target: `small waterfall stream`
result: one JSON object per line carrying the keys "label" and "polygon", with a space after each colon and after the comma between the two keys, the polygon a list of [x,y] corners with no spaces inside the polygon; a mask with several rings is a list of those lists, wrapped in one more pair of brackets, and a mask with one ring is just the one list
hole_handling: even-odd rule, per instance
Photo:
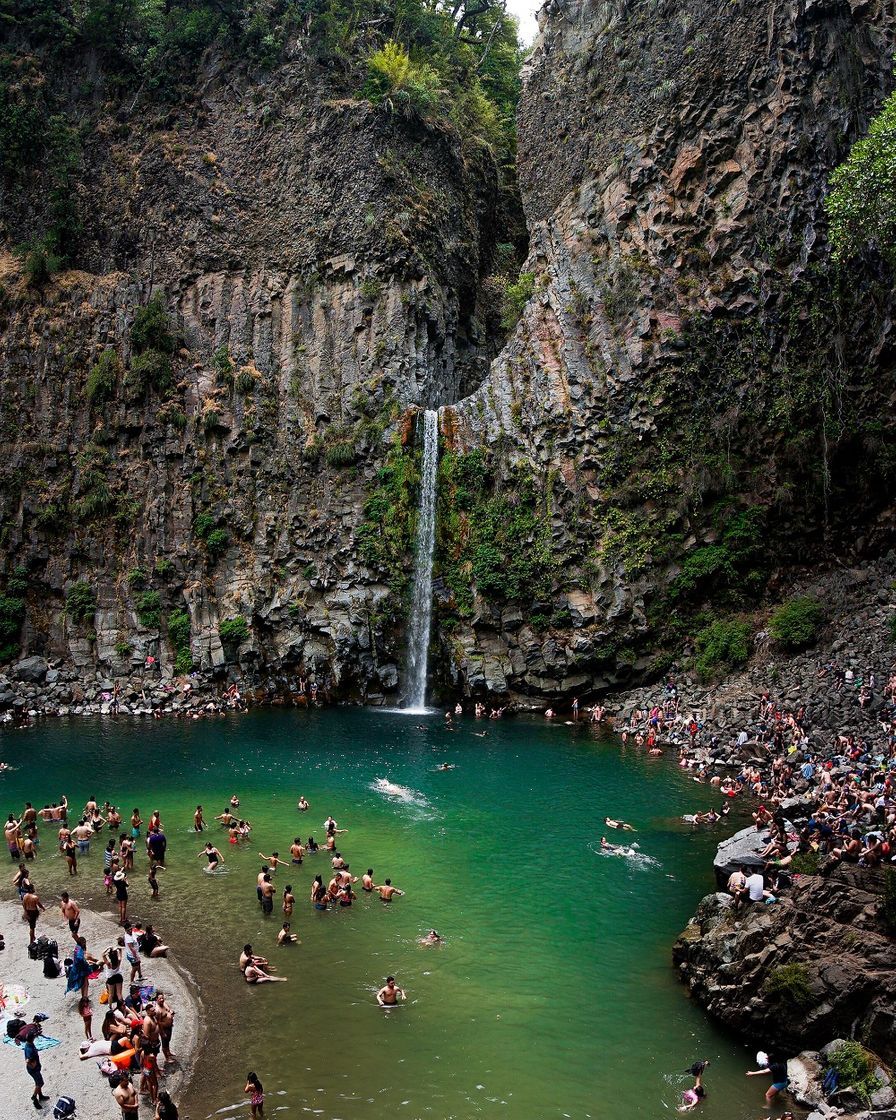
{"label": "small waterfall stream", "polygon": [[408,710],[425,709],[432,606],[432,574],[435,539],[435,516],[438,460],[438,411],[428,409],[423,414],[423,455],[419,517],[417,531],[413,591],[409,625],[406,703]]}

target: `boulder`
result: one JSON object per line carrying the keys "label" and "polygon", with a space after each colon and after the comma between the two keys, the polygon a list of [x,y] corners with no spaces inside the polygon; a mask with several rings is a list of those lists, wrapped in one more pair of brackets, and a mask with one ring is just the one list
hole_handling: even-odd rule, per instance
{"label": "boulder", "polygon": [[724,887],[732,873],[743,866],[762,869],[764,862],[759,856],[757,850],[765,846],[762,840],[763,834],[752,826],[741,830],[719,845],[714,860],[714,869],[718,886]]}
{"label": "boulder", "polygon": [[790,1080],[790,1092],[799,1105],[816,1108],[824,1102],[822,1086],[824,1071],[818,1052],[805,1051],[788,1061],[788,1073]]}
{"label": "boulder", "polygon": [[21,660],[13,667],[10,675],[16,680],[27,683],[40,684],[44,682],[48,669],[48,663],[42,656],[34,655]]}

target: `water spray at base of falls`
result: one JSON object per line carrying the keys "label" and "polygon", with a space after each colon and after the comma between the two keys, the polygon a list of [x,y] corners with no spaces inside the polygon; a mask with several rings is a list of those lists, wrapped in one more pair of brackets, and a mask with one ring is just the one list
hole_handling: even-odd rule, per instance
{"label": "water spray at base of falls", "polygon": [[409,621],[406,710],[425,710],[432,611],[432,575],[435,538],[435,517],[438,459],[438,411],[426,410],[422,417],[423,449],[420,507],[416,539],[416,548],[412,600]]}

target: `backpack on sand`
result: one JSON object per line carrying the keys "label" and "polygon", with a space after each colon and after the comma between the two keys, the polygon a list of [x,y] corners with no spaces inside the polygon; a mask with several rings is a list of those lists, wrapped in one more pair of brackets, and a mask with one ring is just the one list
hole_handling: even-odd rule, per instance
{"label": "backpack on sand", "polygon": [[73,1098],[66,1096],[61,1096],[57,1101],[53,1110],[53,1114],[54,1120],[68,1120],[75,1115],[75,1102]]}

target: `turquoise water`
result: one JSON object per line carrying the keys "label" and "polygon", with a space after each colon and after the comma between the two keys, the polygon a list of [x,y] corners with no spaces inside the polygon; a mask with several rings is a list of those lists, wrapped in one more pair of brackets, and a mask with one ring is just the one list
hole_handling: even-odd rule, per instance
{"label": "turquoise water", "polygon": [[[519,720],[461,724],[455,733],[445,731],[441,719],[357,710],[310,712],[271,711],[198,722],[78,721],[1,734],[0,755],[17,769],[0,776],[1,809],[19,811],[27,798],[39,806],[65,792],[76,807],[92,794],[144,815],[158,807],[170,842],[159,902],[150,902],[142,858],[131,878],[131,914],[154,923],[200,985],[209,1031],[185,1105],[191,1117],[249,1115],[241,1092],[246,1070],[257,1070],[268,1093],[267,1111],[348,1120],[411,1117],[591,1118],[607,1114],[652,1118],[674,1109],[688,1080],[681,1072],[696,1058],[711,1058],[703,1115],[721,1120],[753,1120],[762,1113],[764,1081],[744,1078],[751,1056],[690,1004],[670,965],[670,945],[711,883],[711,856],[723,832],[693,829],[676,819],[717,799],[669,763],[594,737],[590,730]],[[292,924],[303,944],[278,950],[279,896],[272,919],[261,915],[254,893],[259,851],[287,853],[294,835],[323,837],[322,823],[330,812],[347,832],[338,844],[358,876],[369,866],[408,893],[389,906],[362,893],[351,910],[316,913],[306,899],[316,871],[329,878],[329,859],[321,854],[276,874],[278,886],[291,882],[298,900]],[[225,852],[225,872],[203,875],[202,841],[189,830],[197,801],[210,820],[234,794],[255,828],[249,844],[234,850],[216,826],[207,833]],[[596,854],[606,814],[634,822],[640,851],[634,859]],[[236,967],[245,940],[270,959],[290,982],[248,988]],[[85,861],[73,896],[112,913],[101,884],[101,842]],[[62,862],[46,838],[34,874],[45,901],[67,884]],[[380,1011],[373,998],[387,973],[394,973],[409,999],[395,1012]],[[444,948],[422,949],[416,940],[434,925],[447,939]],[[378,777],[405,788],[397,797],[374,788]],[[306,815],[295,811],[299,793],[312,804]],[[457,765],[450,773],[435,770],[444,760]]]}

